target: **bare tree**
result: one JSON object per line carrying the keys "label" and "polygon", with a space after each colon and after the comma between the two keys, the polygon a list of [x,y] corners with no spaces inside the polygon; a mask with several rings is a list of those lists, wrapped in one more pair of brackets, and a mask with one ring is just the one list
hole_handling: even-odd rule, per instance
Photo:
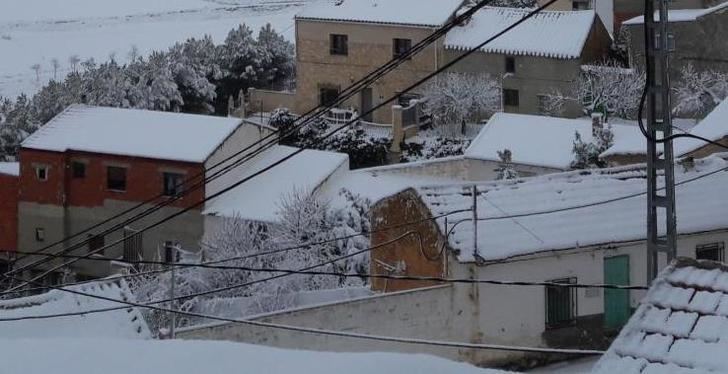
{"label": "bare tree", "polygon": [[53,71],[53,79],[56,80],[57,80],[57,73],[60,66],[60,63],[58,59],[57,58],[53,58],[52,60],[51,58],[51,64]]}
{"label": "bare tree", "polygon": [[698,116],[702,117],[708,113],[716,106],[728,97],[728,74],[710,70],[702,71],[697,71],[692,64],[689,64],[681,70],[681,76],[674,88],[675,96],[675,104],[673,112],[679,115]]}
{"label": "bare tree", "polygon": [[41,65],[37,63],[31,66],[31,69],[35,72],[36,76],[36,82],[40,83],[40,79]]}

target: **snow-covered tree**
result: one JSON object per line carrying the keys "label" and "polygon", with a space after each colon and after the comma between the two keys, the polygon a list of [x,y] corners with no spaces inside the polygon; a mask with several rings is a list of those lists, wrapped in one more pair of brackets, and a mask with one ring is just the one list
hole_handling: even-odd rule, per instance
{"label": "snow-covered tree", "polygon": [[681,76],[674,88],[675,94],[675,104],[673,110],[675,114],[692,116],[693,115],[703,117],[724,100],[728,95],[728,74],[710,70],[700,71],[696,70],[692,64],[689,64],[681,70]]}
{"label": "snow-covered tree", "polygon": [[425,103],[425,114],[432,116],[436,126],[443,127],[454,133],[461,129],[462,123],[468,121],[476,121],[489,116],[500,109],[501,104],[501,88],[499,82],[486,74],[447,73],[434,79],[425,86],[423,93],[423,99]]}
{"label": "snow-covered tree", "polygon": [[574,159],[571,164],[571,169],[603,168],[607,166],[605,162],[600,159],[600,155],[613,145],[614,141],[614,136],[611,127],[606,124],[604,128],[596,130],[592,142],[585,142],[579,132],[575,132],[575,137],[572,151],[574,155]]}
{"label": "snow-covered tree", "polygon": [[500,163],[497,171],[498,173],[496,179],[499,180],[506,180],[515,179],[519,178],[519,173],[515,168],[512,161],[512,153],[509,149],[505,149],[502,151],[498,151],[497,153],[500,159]]}
{"label": "snow-covered tree", "polygon": [[215,82],[223,77],[217,56],[217,48],[209,35],[201,39],[192,38],[182,43],[178,43],[169,50],[168,56],[173,77],[178,86],[184,102],[183,111],[195,113],[213,113],[215,109],[214,105],[217,95]]}
{"label": "snow-covered tree", "polygon": [[576,96],[580,100],[584,107],[585,114],[589,115],[596,112],[611,116],[634,119],[637,115],[640,99],[645,86],[646,78],[644,73],[634,69],[624,69],[619,63],[612,61],[607,61],[601,63],[582,67],[582,72],[577,83]]}
{"label": "snow-covered tree", "polygon": [[33,113],[32,105],[29,99],[24,95],[20,95],[15,102],[0,97],[0,161],[14,161],[23,139],[37,129],[38,124]]}

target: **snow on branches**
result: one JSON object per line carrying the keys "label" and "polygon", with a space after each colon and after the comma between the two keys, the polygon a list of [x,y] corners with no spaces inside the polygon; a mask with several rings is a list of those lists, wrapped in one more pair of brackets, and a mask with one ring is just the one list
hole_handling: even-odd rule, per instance
{"label": "snow on branches", "polygon": [[429,82],[424,88],[423,99],[426,104],[424,110],[425,114],[431,115],[436,126],[456,131],[460,129],[463,122],[477,120],[491,115],[501,109],[501,88],[499,82],[486,74],[446,73]]}
{"label": "snow on branches", "polygon": [[574,159],[571,164],[571,169],[605,168],[608,165],[598,157],[614,144],[614,136],[610,125],[606,124],[604,127],[593,129],[593,141],[588,143],[583,140],[582,136],[579,132],[575,132],[575,138],[573,144],[573,149]]}
{"label": "snow on branches", "polygon": [[496,180],[506,180],[515,179],[519,178],[519,173],[515,168],[512,161],[512,153],[509,149],[505,149],[502,151],[498,151],[497,153],[500,159],[500,163],[498,169],[495,170],[498,172]]}
{"label": "snow on branches", "polygon": [[680,78],[674,87],[675,99],[674,113],[679,115],[696,116],[703,117],[724,100],[728,95],[728,74],[711,70],[697,71],[692,64],[689,64],[680,71]]}

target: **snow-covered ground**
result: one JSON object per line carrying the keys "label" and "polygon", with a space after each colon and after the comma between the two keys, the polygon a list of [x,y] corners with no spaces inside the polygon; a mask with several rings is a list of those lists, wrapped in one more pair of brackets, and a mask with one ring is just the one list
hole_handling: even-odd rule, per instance
{"label": "snow-covered ground", "polygon": [[544,374],[548,373],[571,374],[581,374],[590,373],[592,369],[600,357],[588,357],[586,358],[581,358],[562,362],[527,371],[527,373],[537,373]]}
{"label": "snow-covered ground", "polygon": [[367,374],[371,373],[388,374],[416,373],[421,374],[494,374],[503,372],[484,369],[429,356],[380,353],[353,354],[349,353],[326,353],[285,350],[226,342],[186,341],[80,340],[67,339],[59,340],[4,340],[0,339],[0,351],[4,356],[13,359],[4,360],[0,372],[7,373],[40,374],[54,373],[63,374],[118,374],[141,373],[170,374],[232,373],[259,374],[313,373],[320,374]]}
{"label": "snow-covered ground", "polygon": [[[290,40],[294,40],[294,16],[310,3],[323,0],[74,0],[1,0],[0,5],[0,91],[0,96],[13,97],[21,93],[33,94],[51,78],[62,79],[71,69],[70,57],[77,56],[82,60],[93,58],[97,61],[107,61],[112,54],[120,62],[127,62],[131,49],[136,48],[140,55],[146,55],[155,50],[165,50],[176,42],[192,37],[201,37],[207,34],[211,35],[216,43],[222,42],[230,30],[244,23],[256,31],[269,22]],[[40,65],[40,75],[31,67],[36,64]],[[53,68],[53,59],[58,60],[58,69]]]}

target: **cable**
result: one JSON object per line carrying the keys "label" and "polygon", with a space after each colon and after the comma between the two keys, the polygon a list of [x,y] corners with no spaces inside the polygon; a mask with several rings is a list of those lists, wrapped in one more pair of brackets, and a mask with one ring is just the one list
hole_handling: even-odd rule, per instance
{"label": "cable", "polygon": [[[324,141],[345,128],[349,127],[357,121],[394,101],[404,93],[412,91],[424,83],[450,68],[472,54],[480,50],[489,43],[510,31],[550,6],[558,0],[549,0],[548,2],[530,12],[520,19],[475,47],[468,50],[461,55],[450,61],[403,90],[401,92],[378,104],[366,112],[337,128],[332,132],[319,139]],[[133,233],[131,237],[137,236],[181,215],[205,203],[205,202],[218,197],[234,189],[252,179],[270,170],[305,151],[306,149],[302,148],[295,151],[261,170],[206,198],[167,217]],[[38,276],[34,280],[39,279],[61,268],[69,265],[79,260],[74,260],[69,263],[65,263],[55,267]],[[89,252],[88,256],[92,255],[112,246],[119,244],[126,239],[123,238],[111,244],[100,248],[94,251]],[[27,284],[28,283],[24,283],[9,290],[11,291],[15,290]]]}
{"label": "cable", "polygon": [[[291,129],[292,133],[317,117],[347,100],[364,88],[372,84],[383,76],[410,59],[410,57],[418,53],[470,17],[493,0],[486,0],[473,6],[469,10],[458,16],[428,37],[418,43],[405,53],[394,58],[386,64],[350,86],[342,92],[332,104],[326,107],[319,106],[302,115],[299,119],[303,118],[304,122]],[[135,206],[102,222],[62,240],[40,249],[36,252],[41,252],[80,235],[122,216],[163,196],[159,195]],[[133,222],[146,216],[179,199],[177,196],[172,199],[165,200],[162,205],[155,208],[151,208],[145,212],[107,230],[102,234],[105,235],[122,228]],[[206,171],[210,170],[229,161],[268,138],[275,135],[280,131],[276,131],[257,142],[247,147],[242,151],[235,154],[218,163]],[[247,159],[237,161],[234,165],[229,165],[221,174],[214,175],[214,179],[238,166],[242,163],[263,152],[266,148],[261,147],[256,154]],[[88,243],[91,239],[87,239],[60,252],[72,251]],[[24,266],[10,274],[38,265],[38,262]],[[285,139],[288,135],[280,137],[267,145],[272,145],[280,139]],[[188,180],[192,181],[204,175],[204,172]],[[210,179],[205,177],[203,185],[209,183]],[[191,190],[185,189],[185,193]],[[313,113],[313,117],[308,116]],[[16,259],[14,263],[20,260]]]}

